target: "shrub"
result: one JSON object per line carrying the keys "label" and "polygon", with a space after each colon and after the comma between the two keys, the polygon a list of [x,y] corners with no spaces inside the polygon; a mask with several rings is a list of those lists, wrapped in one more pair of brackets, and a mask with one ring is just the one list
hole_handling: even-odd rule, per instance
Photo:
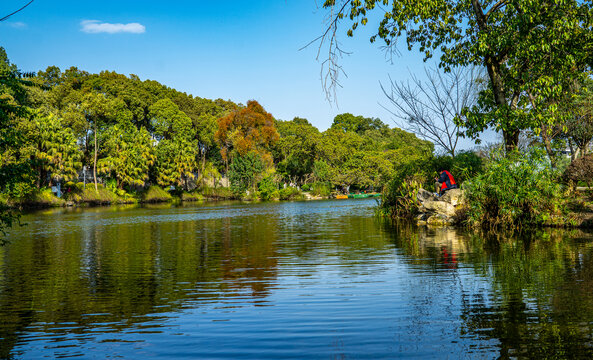
{"label": "shrub", "polygon": [[[478,175],[483,172],[483,159],[475,153],[470,151],[464,151],[459,153],[453,158],[450,156],[437,156],[432,159],[432,168],[435,173],[441,168],[448,170],[454,177],[457,183],[459,184]],[[429,182],[433,178],[431,175]]]}
{"label": "shrub", "polygon": [[117,195],[110,191],[106,189],[100,184],[98,185],[98,189],[96,192],[95,189],[94,184],[87,184],[86,188],[83,189],[80,196],[80,201],[93,204],[105,204],[116,203],[121,202]]}
{"label": "shrub", "polygon": [[269,200],[274,197],[273,196],[277,189],[277,187],[273,180],[272,176],[268,176],[259,182],[258,187],[259,193],[259,197],[263,200]]}
{"label": "shrub", "polygon": [[219,187],[215,188],[207,186],[201,187],[201,192],[203,196],[209,199],[219,200],[232,199],[237,199],[236,195],[228,188],[224,187]]}
{"label": "shrub", "polygon": [[143,195],[143,201],[146,202],[164,202],[172,200],[172,196],[168,192],[164,190],[160,187],[155,185],[151,185],[146,191]]}
{"label": "shrub", "polygon": [[183,192],[181,196],[181,200],[184,201],[202,201],[204,200],[204,196],[201,194],[194,192],[189,193],[187,192]]}
{"label": "shrub", "polygon": [[468,222],[472,225],[488,227],[520,227],[524,225],[540,225],[556,223],[563,220],[563,204],[561,186],[557,181],[558,173],[552,169],[550,162],[543,150],[539,149],[533,149],[526,153],[514,153],[505,157],[502,153],[494,154],[492,159],[486,163],[484,172],[466,183],[465,186],[468,203]]}
{"label": "shrub", "polygon": [[54,195],[50,188],[43,188],[38,191],[36,191],[32,194],[28,196],[24,202],[25,204],[29,204],[37,206],[63,206],[65,201],[61,199]]}
{"label": "shrub", "polygon": [[329,183],[321,182],[316,182],[311,185],[311,193],[316,196],[321,196],[328,197],[331,193],[331,187]]}
{"label": "shrub", "polygon": [[417,197],[418,192],[421,187],[421,176],[408,176],[404,178],[394,178],[382,189],[381,200],[378,210],[379,214],[395,219],[396,218],[411,218],[418,214],[419,204]]}
{"label": "shrub", "polygon": [[280,189],[278,193],[278,196],[280,200],[289,200],[300,199],[303,197],[299,189],[291,187],[288,187],[284,189]]}

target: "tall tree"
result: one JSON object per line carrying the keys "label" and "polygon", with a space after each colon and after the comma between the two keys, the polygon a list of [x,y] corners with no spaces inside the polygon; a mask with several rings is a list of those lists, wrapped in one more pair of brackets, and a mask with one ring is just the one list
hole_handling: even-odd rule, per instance
{"label": "tall tree", "polygon": [[98,172],[114,178],[119,189],[123,188],[123,186],[144,186],[149,176],[149,167],[153,165],[155,161],[154,151],[151,136],[145,128],[137,129],[134,125],[129,122],[125,123],[116,124],[108,128],[103,134],[104,139],[102,152],[104,156],[98,162]]}
{"label": "tall tree", "polygon": [[46,116],[42,116],[38,115],[34,118],[30,135],[34,150],[31,156],[36,159],[38,170],[38,187],[44,185],[46,175],[49,174],[50,184],[51,187],[53,180],[59,181],[68,181],[78,179],[78,170],[82,169],[81,157],[81,153],[77,143],[77,139],[71,129],[63,126],[61,120],[54,115],[50,115]]}
{"label": "tall tree", "polygon": [[280,137],[274,148],[274,156],[276,163],[277,171],[286,179],[294,183],[302,183],[313,177],[313,169],[314,163],[317,157],[317,149],[321,140],[321,133],[305,119],[296,117],[291,121],[277,121],[276,124]]}
{"label": "tall tree", "polygon": [[83,95],[81,107],[89,125],[87,132],[93,133],[93,178],[96,192],[98,191],[97,182],[97,165],[99,150],[99,132],[104,130],[109,126],[117,122],[123,122],[131,118],[131,114],[127,110],[124,103],[119,99],[110,98],[106,94],[93,91]]}
{"label": "tall tree", "polygon": [[188,189],[188,181],[194,178],[194,172],[197,168],[197,163],[198,147],[196,137],[196,129],[192,125],[192,120],[171,100],[167,98],[158,101],[150,107],[150,117],[155,136],[158,141],[156,152],[157,158],[156,162],[157,182],[162,186],[177,185],[181,185]]}
{"label": "tall tree", "polygon": [[[329,74],[339,72],[339,64],[334,60],[341,52],[336,38],[340,20],[347,18],[351,24],[347,34],[352,37],[359,24],[367,25],[371,11],[378,9],[383,13],[377,31],[370,39],[372,43],[378,37],[383,39],[388,49],[395,50],[399,38],[404,36],[409,50],[417,44],[427,60],[436,53],[440,55],[440,66],[447,70],[460,66],[484,66],[488,72],[489,87],[481,93],[479,102],[460,123],[466,128],[465,134],[474,138],[488,126],[502,132],[507,150],[516,149],[520,130],[525,129],[544,129],[556,121],[554,117],[542,117],[530,110],[550,103],[550,98],[557,98],[572,80],[585,76],[585,72],[591,69],[593,45],[593,18],[592,1],[564,0],[424,0],[420,1],[358,0],[326,0],[323,5],[332,11],[326,32],[320,37],[322,45],[327,43],[330,49]],[[332,80],[329,84],[335,86],[336,82]]]}
{"label": "tall tree", "polygon": [[218,130],[215,134],[215,138],[221,149],[221,154],[223,159],[227,165],[227,173],[229,161],[236,155],[244,156],[251,151],[257,152],[269,167],[272,163],[272,157],[270,151],[270,147],[280,138],[276,128],[273,116],[269,113],[256,101],[249,100],[246,108],[234,111],[218,120]]}
{"label": "tall tree", "polygon": [[346,132],[348,131],[355,132],[359,134],[362,134],[369,130],[379,130],[388,128],[389,127],[379,119],[375,118],[366,118],[362,116],[355,116],[349,113],[343,113],[335,116],[334,120],[331,126],[332,129],[338,129]]}
{"label": "tall tree", "polygon": [[[21,194],[33,188],[32,181],[33,177],[30,159],[20,157],[20,150],[26,143],[26,137],[18,130],[18,125],[21,121],[30,119],[32,115],[31,109],[26,106],[26,91],[25,86],[30,84],[24,78],[27,74],[21,73],[15,64],[11,64],[4,49],[0,46],[0,191],[11,194]],[[18,221],[20,214],[8,208],[5,204],[0,204],[0,244],[4,244],[6,231],[13,223]]]}

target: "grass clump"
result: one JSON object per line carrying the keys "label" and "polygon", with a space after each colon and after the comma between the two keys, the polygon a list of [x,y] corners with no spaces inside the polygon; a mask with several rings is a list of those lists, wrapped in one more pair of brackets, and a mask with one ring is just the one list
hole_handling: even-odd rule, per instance
{"label": "grass clump", "polygon": [[65,200],[57,197],[51,190],[50,188],[43,188],[34,192],[25,199],[25,200],[21,202],[25,205],[29,205],[45,207],[53,207],[62,206],[65,204]]}
{"label": "grass clump", "polygon": [[204,200],[204,196],[201,194],[194,192],[183,192],[181,195],[181,200],[185,202],[185,201],[190,202],[196,202],[202,201]]}
{"label": "grass clump", "polygon": [[205,198],[213,200],[227,200],[236,199],[236,196],[230,188],[222,187],[217,187],[217,188],[205,186],[201,189],[201,193]]}
{"label": "grass clump", "polygon": [[96,191],[94,185],[95,184],[87,184],[86,188],[83,188],[80,197],[80,202],[92,204],[109,204],[121,202],[120,201],[119,197],[114,193],[109,190],[104,188],[101,184],[98,184]]}
{"label": "grass clump", "polygon": [[154,185],[148,188],[143,194],[142,199],[145,202],[166,202],[172,200],[172,195],[158,186]]}

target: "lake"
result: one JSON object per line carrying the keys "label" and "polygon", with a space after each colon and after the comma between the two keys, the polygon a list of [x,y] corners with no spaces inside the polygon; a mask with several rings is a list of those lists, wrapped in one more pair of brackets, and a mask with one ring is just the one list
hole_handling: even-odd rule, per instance
{"label": "lake", "polygon": [[0,357],[18,359],[62,358],[101,359],[310,359],[477,358],[593,358],[593,235],[579,230],[537,230],[519,238],[450,229],[428,229],[384,221],[374,216],[375,199],[301,202],[229,203],[49,210],[28,214],[22,218],[27,225],[10,231],[10,244],[0,248]]}

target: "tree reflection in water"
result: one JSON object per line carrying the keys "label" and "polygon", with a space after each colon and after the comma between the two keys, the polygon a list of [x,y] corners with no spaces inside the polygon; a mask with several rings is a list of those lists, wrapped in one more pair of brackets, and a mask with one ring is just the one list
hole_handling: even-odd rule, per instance
{"label": "tree reflection in water", "polygon": [[[371,217],[373,202],[329,202],[210,205],[202,207],[164,207],[78,210],[29,217],[27,227],[19,230],[9,246],[0,248],[0,358],[31,357],[32,346],[38,352],[34,355],[77,356],[105,341],[144,342],[148,333],[161,332],[167,340],[183,328],[193,341],[221,341],[220,335],[235,331],[227,345],[243,351],[254,350],[253,359],[268,349],[271,359],[282,342],[302,341],[301,349],[311,355],[353,356],[368,353],[370,344],[378,357],[446,355],[462,352],[471,357],[592,357],[593,291],[593,235],[580,231],[548,230],[522,235],[484,234],[452,229],[417,228],[408,224],[394,224]],[[215,321],[233,319],[246,327],[217,327]],[[243,333],[257,329],[265,345],[255,346],[259,337]],[[137,355],[134,349],[118,354],[124,357]],[[169,324],[177,315],[182,321]]]}
{"label": "tree reflection in water", "polygon": [[460,337],[471,336],[498,342],[500,358],[528,357],[533,358],[593,358],[593,234],[579,230],[550,229],[512,235],[486,233],[472,234],[453,229],[420,229],[404,224],[397,224],[396,245],[412,256],[411,263],[426,263],[432,261],[435,269],[442,267],[455,272],[458,267],[471,270],[475,275],[488,279],[490,287],[486,292],[464,289],[464,280],[458,284],[462,307]]}

